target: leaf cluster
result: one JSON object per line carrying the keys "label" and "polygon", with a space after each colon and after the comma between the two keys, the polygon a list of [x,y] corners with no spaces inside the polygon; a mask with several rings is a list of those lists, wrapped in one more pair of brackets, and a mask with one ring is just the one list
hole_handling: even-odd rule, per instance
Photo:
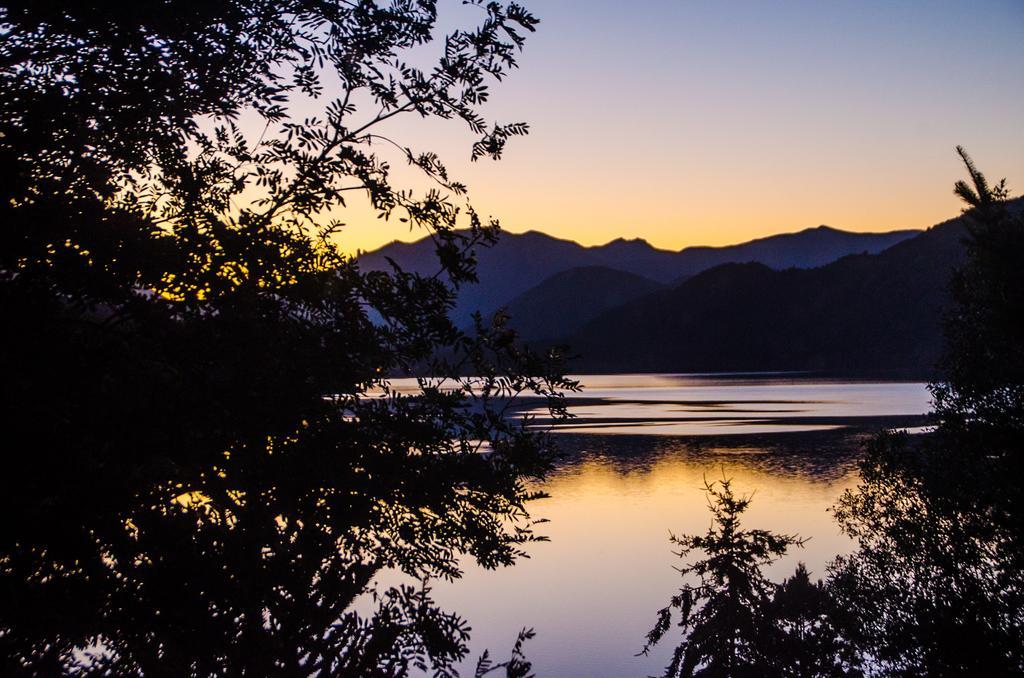
{"label": "leaf cluster", "polygon": [[[6,445],[0,492],[0,653],[6,673],[406,675],[417,664],[449,676],[466,653],[466,622],[437,608],[425,589],[378,589],[376,575],[391,567],[419,579],[458,577],[467,556],[490,568],[511,564],[537,536],[526,505],[556,452],[549,438],[512,417],[509,403],[520,393],[540,397],[563,415],[562,393],[577,386],[560,372],[559,356],[527,353],[500,325],[463,333],[448,317],[460,285],[475,278],[474,249],[495,242],[500,226],[477,215],[435,154],[418,152],[382,134],[383,122],[403,114],[461,120],[484,146],[472,155],[498,157],[507,137],[526,132],[526,126],[487,125],[479,112],[489,83],[505,77],[536,20],[517,3],[473,2],[481,22],[447,36],[439,63],[425,70],[402,58],[436,36],[437,6],[433,1],[227,0],[204,3],[161,2],[2,3],[0,20],[0,301],[8,328],[0,341]],[[439,270],[431,277],[392,270],[365,273],[342,251],[343,225],[337,216],[357,194],[383,219],[399,218],[436,239]],[[434,185],[420,194],[394,185],[385,149],[395,149]],[[391,380],[425,368],[434,377],[405,390]],[[368,613],[357,604],[369,595],[375,602]]]}
{"label": "leaf cluster", "polygon": [[1021,528],[1024,368],[1020,319],[1024,304],[1024,224],[1019,206],[1011,201],[1004,180],[991,185],[962,148],[957,149],[970,179],[956,183],[955,193],[966,202],[966,260],[952,280],[953,303],[946,320],[945,380],[931,386],[935,401],[935,431],[919,440],[891,433],[879,435],[867,448],[858,489],[846,493],[836,508],[837,520],[858,545],[856,552],[834,562],[830,586],[856,621],[858,650],[869,658],[878,673],[897,675],[1012,675],[1024,671],[1024,618],[1022,610],[1024,547]]}

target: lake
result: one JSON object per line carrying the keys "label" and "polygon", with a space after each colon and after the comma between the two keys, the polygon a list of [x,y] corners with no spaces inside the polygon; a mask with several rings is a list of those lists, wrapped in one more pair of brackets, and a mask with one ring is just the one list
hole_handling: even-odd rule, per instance
{"label": "lake", "polygon": [[[679,636],[669,635],[650,657],[635,657],[659,610],[678,589],[680,577],[668,538],[670,533],[704,533],[711,523],[702,486],[705,479],[732,478],[735,492],[755,495],[744,525],[810,538],[803,549],[795,549],[768,572],[776,581],[791,573],[800,560],[818,577],[835,555],[851,549],[828,510],[846,489],[856,487],[858,450],[865,438],[881,428],[921,429],[931,396],[923,383],[855,381],[777,374],[773,375],[625,375],[580,377],[586,389],[569,400],[577,418],[555,428],[566,457],[542,487],[551,497],[532,504],[533,516],[550,520],[539,528],[551,541],[529,546],[530,558],[496,572],[468,565],[461,581],[434,584],[435,597],[447,609],[460,613],[473,626],[473,658],[487,647],[496,658],[505,658],[521,627],[534,627],[538,636],[525,645],[537,676],[643,676],[661,673]],[[462,673],[472,675],[471,664]]]}

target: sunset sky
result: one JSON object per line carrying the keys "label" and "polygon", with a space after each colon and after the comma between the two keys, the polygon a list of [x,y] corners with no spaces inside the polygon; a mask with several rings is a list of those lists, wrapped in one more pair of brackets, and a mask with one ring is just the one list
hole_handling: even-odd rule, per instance
{"label": "sunset sky", "polygon": [[[539,230],[590,245],[635,236],[669,250],[697,244],[722,245],[821,224],[862,232],[928,226],[958,213],[959,203],[950,190],[962,173],[953,146],[963,144],[990,178],[1006,177],[1015,194],[1024,191],[1024,4],[1021,0],[938,1],[723,2],[708,0],[523,0],[542,23],[528,41],[517,72],[495,88],[485,115],[503,122],[525,120],[531,124],[531,136],[512,142],[503,161],[469,163],[470,134],[456,123],[405,121],[387,131],[415,149],[438,151],[453,174],[467,183],[477,211],[498,217],[507,231]],[[349,225],[342,239],[346,250],[372,249],[394,239],[411,240],[423,236],[401,224],[384,224],[355,209],[342,216]],[[442,22],[474,17],[455,3],[441,2]]]}

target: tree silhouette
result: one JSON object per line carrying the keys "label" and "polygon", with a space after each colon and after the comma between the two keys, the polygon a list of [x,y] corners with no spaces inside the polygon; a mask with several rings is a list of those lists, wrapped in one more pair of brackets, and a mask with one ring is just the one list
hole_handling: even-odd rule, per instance
{"label": "tree silhouette", "polygon": [[955,307],[946,319],[945,381],[933,386],[936,411],[942,422],[942,433],[948,438],[970,438],[970,446],[1000,458],[1002,463],[1012,463],[1019,473],[1021,450],[1024,404],[1024,332],[1019,321],[1024,302],[1024,216],[1018,206],[1011,210],[1005,179],[992,187],[964,150],[957,147],[972,182],[958,181],[954,191],[968,206],[967,262],[955,274],[952,284]]}
{"label": "tree silhouette", "polygon": [[[527,132],[525,124],[490,125],[478,114],[491,82],[505,77],[536,20],[517,3],[470,1],[480,13],[479,25],[447,35],[437,65],[424,70],[402,56],[433,39],[437,9],[429,0],[389,2],[221,0],[209,3],[143,2],[4,3],[0,8],[0,215],[0,298],[8,330],[0,338],[5,473],[0,481],[0,641],[4,673],[207,675],[211,674],[400,676],[419,666],[447,676],[466,654],[467,624],[455,614],[438,610],[426,585],[380,589],[374,576],[392,567],[420,580],[458,578],[463,555],[489,568],[512,563],[535,536],[525,502],[539,495],[526,482],[547,472],[554,450],[548,438],[507,417],[511,400],[524,393],[544,397],[556,415],[564,414],[559,393],[576,385],[561,374],[560,356],[528,354],[500,324],[464,334],[447,319],[459,286],[475,278],[473,249],[494,242],[499,225],[476,214],[437,156],[384,137],[381,124],[401,114],[460,120],[476,135],[471,157],[500,157],[507,138]],[[434,237],[439,261],[436,276],[364,271],[338,247],[345,234],[337,214],[359,195],[384,219],[401,219]],[[434,183],[421,194],[393,186],[387,148]],[[392,389],[390,376],[424,373],[414,394]],[[513,673],[524,665],[515,658],[502,667]]]}
{"label": "tree silhouette", "polygon": [[686,583],[666,607],[659,611],[657,623],[649,633],[643,653],[647,654],[671,628],[674,610],[680,611],[684,640],[676,649],[664,676],[727,676],[764,675],[764,667],[758,649],[764,609],[776,587],[763,575],[762,568],[784,555],[789,547],[804,543],[796,537],[759,530],[741,530],[740,517],[750,504],[750,497],[737,497],[732,490],[730,479],[713,482],[704,481],[713,523],[704,536],[672,536],[671,541],[681,548],[677,555],[684,558],[695,550],[703,551],[705,557],[679,569],[683,576],[696,575],[697,585]]}
{"label": "tree silhouette", "polygon": [[836,512],[842,526],[859,543],[856,552],[835,562],[831,589],[859,621],[861,651],[871,658],[879,671],[901,675],[1015,675],[1024,670],[1024,600],[1021,483],[1024,365],[1019,318],[1024,307],[1024,218],[1008,205],[1004,181],[992,187],[963,150],[958,148],[972,182],[957,182],[955,192],[968,203],[967,261],[952,280],[955,303],[947,321],[946,381],[933,386],[937,431],[918,442],[902,435],[883,434],[871,443],[862,466],[862,485],[844,496]]}
{"label": "tree silhouette", "polygon": [[835,676],[862,676],[864,662],[858,651],[855,641],[858,636],[855,618],[836,598],[830,585],[822,580],[812,581],[804,563],[799,563],[793,575],[777,586],[771,599],[764,607],[761,626],[757,638],[758,651],[762,661],[763,675],[802,677]]}
{"label": "tree silhouette", "polygon": [[1004,181],[992,187],[963,150],[958,148],[972,182],[958,182],[954,191],[968,203],[967,259],[952,281],[955,304],[947,319],[946,380],[934,385],[936,431],[919,439],[892,432],[879,433],[866,447],[858,488],[846,492],[835,508],[836,520],[857,545],[856,551],[833,561],[826,582],[812,583],[803,565],[777,588],[764,578],[760,569],[785,552],[794,538],[739,530],[738,519],[750,500],[734,498],[726,481],[721,492],[709,487],[716,524],[706,536],[677,539],[684,556],[695,547],[709,554],[682,571],[699,575],[700,585],[685,587],[661,613],[645,651],[668,632],[673,608],[681,610],[685,641],[679,646],[665,675],[849,676],[854,675],[1016,675],[1024,670],[1024,627],[1021,453],[1024,448],[1024,344],[1019,319],[1024,308],[1024,216],[1010,204]]}

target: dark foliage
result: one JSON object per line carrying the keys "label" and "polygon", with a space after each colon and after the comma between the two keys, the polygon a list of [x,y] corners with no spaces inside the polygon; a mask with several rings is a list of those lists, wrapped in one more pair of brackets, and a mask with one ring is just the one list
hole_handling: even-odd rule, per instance
{"label": "dark foliage", "polygon": [[857,636],[856,621],[836,598],[830,587],[821,580],[813,582],[804,564],[800,563],[792,576],[778,585],[770,602],[765,606],[757,642],[764,665],[764,675],[813,677],[818,676],[862,676],[863,661],[853,641]]}
{"label": "dark foliage", "polygon": [[956,306],[946,322],[947,349],[944,360],[946,381],[932,388],[936,398],[936,409],[945,423],[943,433],[956,438],[967,436],[989,455],[1011,464],[1022,455],[1021,443],[1024,438],[1024,326],[1020,319],[1024,310],[1024,211],[1013,208],[1004,180],[991,187],[964,151],[958,148],[971,177],[971,185],[960,180],[954,190],[970,207],[966,244],[968,255],[967,263],[955,273],[952,288]]}
{"label": "dark foliage", "polygon": [[[533,535],[527,481],[544,475],[553,453],[547,438],[503,417],[510,399],[523,392],[541,395],[560,413],[559,391],[573,388],[552,357],[524,353],[501,326],[464,334],[447,318],[459,286],[474,280],[474,248],[496,241],[498,226],[475,215],[437,157],[381,137],[380,123],[401,114],[461,119],[477,137],[472,157],[499,156],[508,137],[527,132],[525,124],[489,125],[477,113],[491,80],[503,78],[536,20],[516,3],[474,2],[481,24],[445,37],[439,63],[426,71],[404,61],[403,52],[432,40],[437,15],[434,1],[355,2],[230,0],[203,2],[4,2],[0,10],[0,272],[3,462],[0,501],[0,673],[125,675],[299,674],[399,676],[420,665],[447,676],[466,654],[467,624],[434,604],[427,585],[378,589],[375,574],[394,567],[419,580],[457,577],[463,555],[490,567],[511,564]],[[438,262],[434,275],[360,270],[339,248],[338,210],[360,195],[384,218],[402,219],[432,235]],[[383,149],[393,148],[437,186],[419,195],[393,187]],[[387,377],[427,364],[435,376],[409,392],[392,389]],[[520,646],[512,660],[497,667],[522,676]]]}
{"label": "dark foliage", "polygon": [[679,625],[683,630],[684,640],[676,649],[664,676],[763,676],[766,666],[759,650],[765,610],[771,598],[774,585],[763,576],[762,568],[782,556],[790,546],[803,544],[798,538],[762,530],[743,530],[739,518],[749,505],[750,497],[738,497],[733,493],[730,480],[724,479],[713,483],[704,482],[714,523],[704,536],[672,536],[672,542],[681,548],[677,556],[684,558],[696,549],[706,556],[680,569],[681,575],[697,577],[695,585],[687,582],[666,608],[659,611],[657,623],[648,635],[645,654],[666,635],[672,625],[674,610],[680,613]]}
{"label": "dark foliage", "polygon": [[496,671],[504,671],[507,678],[532,678],[532,665],[525,657],[523,650],[524,643],[535,636],[533,629],[524,629],[520,633],[513,647],[510,659],[504,662],[495,663],[491,660],[488,650],[484,652],[477,662],[475,678],[481,678]]}
{"label": "dark foliage", "polygon": [[697,549],[705,556],[679,569],[684,577],[696,576],[696,585],[687,582],[666,608],[659,611],[657,624],[648,635],[644,654],[665,637],[672,625],[675,610],[679,612],[683,639],[676,649],[664,676],[777,677],[863,676],[863,659],[855,642],[859,635],[855,625],[860,621],[846,611],[826,582],[813,582],[802,562],[790,578],[777,585],[766,578],[762,569],[784,555],[791,546],[803,546],[804,540],[763,530],[742,530],[740,520],[752,498],[735,496],[728,479],[705,486],[714,523],[705,536],[671,537],[680,548],[678,555],[684,558]]}
{"label": "dark foliage", "polygon": [[[1020,675],[1024,670],[1024,553],[1022,477],[1024,367],[1020,318],[1024,309],[1024,224],[1018,204],[1010,203],[1004,183],[991,187],[961,148],[972,183],[959,182],[955,190],[970,206],[964,217],[965,259],[952,281],[953,307],[946,322],[945,381],[934,385],[936,430],[922,439],[887,431],[871,441],[861,465],[861,484],[845,494],[834,511],[840,524],[858,545],[852,554],[835,559],[826,582],[812,583],[803,565],[771,594],[760,569],[786,550],[787,540],[727,539],[746,503],[732,498],[727,483],[712,507],[717,527],[704,538],[678,539],[685,549],[703,547],[710,556],[683,570],[701,575],[701,585],[686,587],[662,613],[648,643],[658,642],[669,628],[672,607],[682,609],[685,637],[665,675],[849,676],[862,674],[912,676]],[[708,585],[707,573],[717,571],[727,563],[750,585],[734,594],[721,574]]]}
{"label": "dark foliage", "polygon": [[845,496],[836,513],[842,525],[859,542],[857,552],[836,562],[833,587],[860,619],[863,651],[877,659],[880,671],[900,675],[1014,675],[1024,671],[1024,568],[1022,481],[1024,365],[1020,321],[1024,308],[1024,225],[1019,209],[1012,209],[1004,183],[992,187],[960,148],[972,182],[957,182],[956,191],[967,203],[966,263],[955,274],[952,287],[955,306],[947,319],[946,380],[934,386],[937,431],[918,443],[897,435],[882,435],[873,443],[862,466],[862,485]]}
{"label": "dark foliage", "polygon": [[[855,492],[848,492],[837,508],[837,517],[847,533],[857,541],[857,551],[834,562],[829,585],[841,606],[856,618],[858,651],[874,659],[878,673],[886,675],[1016,675],[1024,666],[1021,606],[1020,533],[993,514],[991,486],[973,484],[988,472],[983,461],[965,456],[954,459],[939,439],[916,445],[902,436],[883,435],[874,441],[862,466],[862,482]],[[944,473],[936,469],[940,462],[948,467]]]}

